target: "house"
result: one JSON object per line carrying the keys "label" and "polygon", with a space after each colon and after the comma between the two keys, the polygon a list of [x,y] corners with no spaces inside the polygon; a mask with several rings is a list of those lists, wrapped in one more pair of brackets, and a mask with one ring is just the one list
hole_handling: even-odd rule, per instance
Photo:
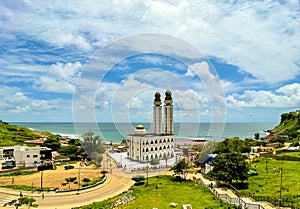
{"label": "house", "polygon": [[266,147],[262,146],[251,146],[251,153],[255,153],[266,152],[272,152],[276,149],[274,147],[270,146]]}
{"label": "house", "polygon": [[1,166],[0,168],[3,169],[7,169],[14,168],[15,166],[15,159],[13,153],[14,153],[14,149],[10,147],[2,147],[4,148],[0,148],[0,156]]}
{"label": "house", "polygon": [[0,148],[0,153],[2,153],[2,169],[8,168],[12,168],[17,167],[15,168],[30,167],[36,166],[45,167],[52,167],[52,158],[51,149],[50,149],[46,147],[39,147],[41,146],[32,147],[16,145],[17,146],[8,147],[4,147]]}
{"label": "house", "polygon": [[56,152],[52,152],[52,160],[55,162],[66,162],[70,161],[70,158],[66,156],[60,154],[55,151]]}
{"label": "house", "polygon": [[200,171],[201,173],[206,174],[212,170],[213,168],[213,166],[211,165],[214,159],[217,155],[218,154],[208,154],[202,159],[200,159],[200,162],[199,162],[201,170]]}

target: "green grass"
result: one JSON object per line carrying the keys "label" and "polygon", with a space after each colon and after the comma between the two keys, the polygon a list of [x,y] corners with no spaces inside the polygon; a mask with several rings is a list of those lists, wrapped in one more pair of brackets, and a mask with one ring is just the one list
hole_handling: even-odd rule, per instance
{"label": "green grass", "polygon": [[[35,187],[23,185],[4,185],[6,186],[2,186],[0,187],[13,189],[15,190],[28,191],[32,191],[33,188],[33,191],[41,191],[40,187]],[[46,191],[51,190],[50,188],[43,188],[42,191]]]}
{"label": "green grass", "polygon": [[39,135],[38,135],[32,131],[27,128],[23,127],[19,127],[14,125],[9,124],[0,120],[0,146],[8,146],[19,145],[23,145],[26,140],[31,140],[40,138],[39,137]]}
{"label": "green grass", "polygon": [[283,152],[281,153],[276,155],[281,156],[287,156],[300,157],[300,152]]}
{"label": "green grass", "polygon": [[25,175],[29,175],[35,173],[37,173],[37,171],[27,171],[21,170],[17,170],[13,172],[0,174],[0,176],[14,176]]}
{"label": "green grass", "polygon": [[267,161],[267,170],[266,167],[266,158],[259,158],[258,161],[260,162],[252,163],[251,165],[251,169],[256,169],[258,176],[253,176],[249,178],[248,183],[248,189],[240,190],[241,194],[248,196],[250,192],[256,196],[264,196],[272,198],[279,200],[280,194],[280,189],[281,177],[280,168],[282,168],[282,198],[286,201],[295,203],[300,204],[300,197],[299,193],[300,187],[300,161],[278,161],[274,159],[268,158]]}
{"label": "green grass", "polygon": [[[234,208],[233,206],[223,202],[215,197],[208,189],[192,181],[178,182],[173,181],[176,178],[169,176],[160,176],[158,180],[159,184],[156,190],[157,177],[151,178],[150,177],[148,186],[146,186],[146,179],[144,185],[138,186],[133,186],[133,190],[131,194],[136,198],[134,200],[126,204],[121,205],[115,208],[130,209],[136,209],[138,208],[143,209],[148,208],[152,208],[156,207],[160,209],[170,209],[169,205],[172,201],[178,204],[177,208],[182,208],[182,204],[191,204],[193,208],[202,209],[207,209]],[[98,203],[93,203],[93,204],[81,207],[82,209],[101,208],[112,208],[107,205],[112,204],[113,203],[127,194],[124,194],[117,197]]]}

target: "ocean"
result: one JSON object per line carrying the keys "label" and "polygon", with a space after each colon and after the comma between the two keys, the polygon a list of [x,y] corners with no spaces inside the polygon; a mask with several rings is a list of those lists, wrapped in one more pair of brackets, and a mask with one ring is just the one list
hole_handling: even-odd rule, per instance
{"label": "ocean", "polygon": [[[205,123],[174,123],[175,140],[185,140],[189,138],[198,138],[216,140],[221,140],[226,138],[237,137],[242,139],[249,138],[254,138],[254,134],[258,133],[262,136],[266,136],[265,130],[273,129],[278,123],[266,122],[247,122],[239,123],[234,123],[217,124]],[[76,137],[80,137],[84,133],[91,131],[100,136],[107,142],[111,142],[116,143],[127,138],[127,134],[133,133],[135,126],[139,123],[95,123],[97,124],[89,123],[54,122],[13,122],[12,124],[40,131],[47,131],[55,134],[70,135]],[[147,131],[150,133],[152,128],[150,123],[142,123]]]}

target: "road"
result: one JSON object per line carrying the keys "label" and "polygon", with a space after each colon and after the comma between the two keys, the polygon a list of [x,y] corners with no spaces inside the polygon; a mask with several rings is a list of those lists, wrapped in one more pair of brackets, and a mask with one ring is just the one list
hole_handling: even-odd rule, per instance
{"label": "road", "polygon": [[[104,184],[91,189],[80,191],[80,195],[76,192],[62,193],[44,193],[46,198],[42,199],[42,194],[23,192],[24,196],[32,197],[36,199],[36,203],[40,206],[37,208],[46,209],[68,209],[73,207],[77,207],[92,203],[101,201],[115,196],[123,192],[128,190],[133,184],[133,182],[129,176],[121,176],[119,172],[119,174],[110,174]],[[19,194],[17,191],[9,194],[9,190],[5,195],[3,188],[1,194],[0,192],[0,197],[3,204],[7,199],[10,200],[14,198],[12,198],[14,195],[16,200],[19,196]]]}

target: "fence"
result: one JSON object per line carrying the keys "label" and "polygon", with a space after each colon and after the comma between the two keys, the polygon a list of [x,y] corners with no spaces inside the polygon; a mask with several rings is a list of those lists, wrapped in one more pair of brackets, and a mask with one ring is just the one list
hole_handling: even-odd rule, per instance
{"label": "fence", "polygon": [[236,197],[232,197],[230,196],[226,193],[220,193],[222,192],[218,191],[218,188],[213,188],[211,183],[209,183],[201,178],[195,178],[194,176],[193,180],[210,189],[213,194],[219,199],[231,204],[240,205],[245,209],[245,208],[252,209],[269,209],[271,205],[271,207],[276,208],[269,203],[265,203],[269,206],[264,208],[263,203],[257,202],[251,198],[247,197],[247,198]]}
{"label": "fence", "polygon": [[249,196],[257,201],[264,201],[269,202],[276,206],[287,207],[291,208],[292,209],[300,209],[300,205],[294,202],[290,200],[300,197],[298,196],[291,196],[288,200],[287,198],[283,198],[281,201],[278,199],[267,196],[257,196],[253,193],[249,193]]}

